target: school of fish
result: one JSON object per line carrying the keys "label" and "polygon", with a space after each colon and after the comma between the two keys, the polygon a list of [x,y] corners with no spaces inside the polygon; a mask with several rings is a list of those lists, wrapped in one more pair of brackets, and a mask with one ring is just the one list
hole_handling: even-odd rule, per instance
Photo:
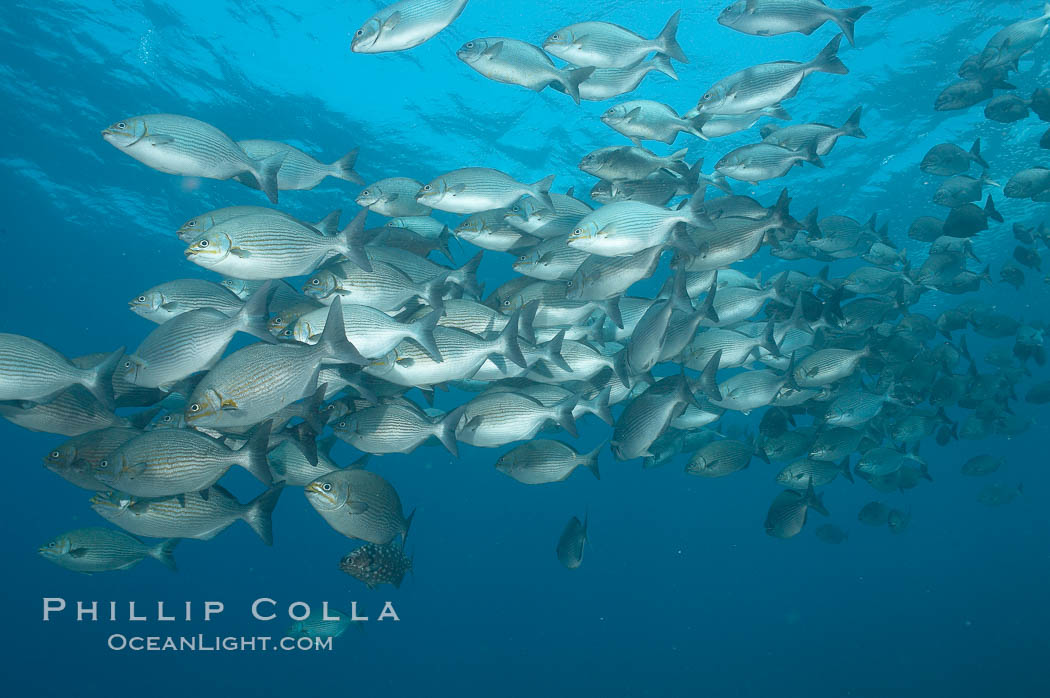
{"label": "school of fish", "polygon": [[[717,15],[718,25],[758,37],[813,32],[830,21],[842,32],[800,58],[753,65],[679,90],[686,111],[643,98],[614,103],[601,115],[611,144],[580,156],[579,169],[597,179],[588,199],[556,186],[556,172],[535,181],[473,163],[449,172],[400,172],[366,184],[355,171],[357,148],[329,164],[286,143],[237,139],[202,120],[175,114],[128,116],[102,129],[105,142],[152,169],[175,175],[237,180],[277,203],[279,191],[311,189],[328,176],[359,185],[356,213],[303,221],[269,206],[234,206],[196,213],[174,231],[185,244],[185,258],[213,277],[167,280],[130,298],[129,310],[154,324],[138,346],[71,358],[29,337],[0,333],[0,415],[21,427],[69,437],[45,456],[45,466],[72,485],[93,492],[89,505],[106,523],[60,534],[39,549],[44,557],[78,573],[126,569],[149,557],[174,569],[173,549],[184,538],[208,540],[242,520],[268,545],[275,539],[270,517],[286,489],[299,490],[329,527],[362,543],[337,565],[367,586],[400,585],[413,562],[403,549],[418,501],[405,507],[392,483],[371,469],[384,456],[435,444],[457,458],[463,445],[492,450],[493,467],[525,486],[562,482],[579,468],[600,479],[599,462],[609,458],[650,468],[684,460],[687,476],[727,478],[759,459],[769,468],[769,491],[755,492],[755,518],[770,536],[789,539],[804,530],[810,511],[838,519],[815,528],[816,538],[834,545],[849,540],[833,501],[836,486],[872,487],[874,496],[928,485],[934,478],[919,444],[1020,434],[1032,417],[1009,406],[1022,375],[1046,362],[1043,325],[1030,325],[982,301],[980,290],[993,281],[970,241],[1005,229],[990,190],[999,190],[977,141],[968,149],[949,142],[933,147],[916,167],[940,180],[929,215],[916,218],[906,235],[929,248],[916,264],[879,220],[793,211],[788,189],[764,202],[734,192],[734,182],[752,185],[788,176],[795,166],[831,167],[839,139],[863,139],[860,104],[852,114],[828,114],[831,123],[792,124],[787,109],[812,80],[849,80],[839,46],[857,44],[855,25],[871,7],[832,9],[819,0],[738,0]],[[661,29],[583,20],[539,38],[479,37],[465,43],[455,55],[483,77],[536,91],[551,87],[575,100],[606,101],[637,90],[650,71],[678,79],[673,65],[690,62],[676,38],[681,11]],[[1029,100],[1010,93],[1009,74],[1048,32],[1050,3],[1041,16],[1005,27],[965,64],[934,104],[937,110],[964,109],[985,101],[988,120],[1050,119],[1050,91],[1039,89]],[[378,11],[352,35],[353,53],[404,52],[429,40],[468,10],[466,0],[403,0]],[[1015,223],[1016,260],[1001,269],[1002,281],[1019,287],[1042,266],[1037,248],[1050,246],[1050,233]],[[1001,195],[1050,202],[1050,169],[1036,166],[1010,175]],[[582,565],[590,517],[571,516],[554,549],[569,570]],[[787,266],[767,280],[744,274],[737,265],[762,251],[782,260],[827,264],[814,275]],[[913,514],[873,499],[855,515],[859,523],[903,533]],[[714,159],[687,161],[691,147],[745,130],[757,140]],[[219,483],[236,466],[259,480],[260,494],[243,504]],[[998,455],[975,455],[958,469],[964,477],[987,477],[1007,467]],[[990,507],[1006,504],[1024,491],[1019,482],[991,484],[975,496]],[[932,316],[912,310],[928,294],[973,296]],[[496,259],[507,274],[487,295],[476,277],[482,259]],[[970,334],[1001,342],[980,371],[965,339]],[[575,444],[580,421],[607,425],[603,442],[585,447]],[[755,422],[747,435],[716,428],[722,416],[735,413]],[[337,439],[364,454],[343,467],[328,455]],[[652,296],[631,294],[634,284],[655,277],[663,288]],[[1028,391],[1028,404],[1050,403],[1050,382]],[[457,260],[448,243],[477,249]],[[310,622],[289,633],[325,633]],[[254,342],[229,352],[238,333]],[[645,143],[671,146],[668,155],[652,151]]]}

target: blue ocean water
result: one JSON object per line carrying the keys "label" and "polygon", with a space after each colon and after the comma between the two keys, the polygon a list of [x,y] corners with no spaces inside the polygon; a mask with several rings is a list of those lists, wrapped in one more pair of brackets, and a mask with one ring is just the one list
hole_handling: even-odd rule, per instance
{"label": "blue ocean water", "polygon": [[[367,589],[335,568],[354,544],[326,526],[298,491],[286,491],[274,517],[276,544],[268,549],[241,523],[211,541],[179,544],[177,575],[148,560],[130,571],[86,576],[60,569],[35,554],[38,546],[62,530],[103,523],[87,505],[88,496],[41,468],[39,459],[64,437],[28,432],[0,421],[8,494],[1,509],[5,628],[0,647],[9,695],[211,695],[788,696],[1047,696],[1050,554],[1046,457],[1048,408],[1020,404],[1036,423],[1022,436],[922,447],[934,481],[902,494],[884,494],[839,480],[824,492],[831,520],[849,531],[848,543],[830,547],[813,536],[817,516],[794,540],[777,540],[762,531],[777,468],[759,462],[732,477],[711,481],[683,475],[683,459],[655,471],[602,454],[600,483],[582,472],[555,486],[525,487],[492,469],[498,451],[463,446],[459,460],[436,446],[373,460],[373,467],[396,486],[407,508],[419,507],[408,544],[415,570],[400,588]],[[103,142],[98,130],[121,117],[156,112],[191,114],[238,138],[280,139],[329,161],[360,145],[358,170],[367,181],[398,175],[424,180],[460,166],[488,165],[530,182],[557,173],[556,190],[589,191],[594,180],[576,168],[583,153],[625,141],[598,121],[608,103],[573,104],[564,94],[491,83],[455,58],[455,49],[476,36],[511,36],[538,43],[556,28],[588,18],[615,22],[654,36],[675,9],[683,9],[679,40],[692,63],[678,67],[680,81],[651,74],[633,96],[690,109],[708,85],[737,69],[773,59],[811,59],[837,31],[829,23],[811,36],[752,37],[716,24],[723,1],[599,0],[590,3],[473,0],[452,27],[411,52],[365,56],[349,52],[350,35],[381,3],[355,1],[6,2],[0,9],[3,118],[4,271],[0,330],[37,337],[71,356],[137,344],[153,326],[128,311],[127,300],[161,281],[207,274],[185,260],[173,229],[193,215],[228,204],[264,204],[262,195],[232,182],[186,181],[147,169]],[[840,51],[848,76],[813,75],[788,108],[795,120],[840,123],[859,105],[867,140],[844,139],[820,168],[795,169],[786,179],[736,189],[770,203],[788,185],[798,217],[813,207],[863,220],[876,211],[893,238],[921,260],[924,246],[906,239],[907,226],[918,215],[943,215],[929,200],[938,183],[916,167],[929,147],[946,140],[966,146],[979,134],[995,179],[1047,161],[1035,145],[1046,126],[1033,118],[1010,125],[986,121],[981,108],[935,113],[932,102],[959,65],[1003,25],[1040,13],[1038,2],[881,2],[857,24],[857,45]],[[259,597],[346,608],[374,617],[389,599],[401,621],[373,622],[338,639],[332,652],[113,652],[105,645],[110,634],[280,635],[290,620],[255,621],[248,608]],[[69,613],[42,623],[42,598],[195,605],[193,622],[74,622]],[[976,452],[1002,454],[1008,465],[995,476],[1026,491],[1010,505],[991,510],[975,502],[981,482],[958,475],[959,464]],[[1014,248],[1008,223],[1039,224],[1045,205],[996,197],[1007,222],[977,236],[974,250],[996,272]],[[329,179],[312,191],[282,192],[280,208],[311,221],[338,207],[353,213],[357,186]],[[1048,322],[1050,291],[1037,273],[1020,292],[1001,284],[981,289],[981,299],[1030,322]],[[591,528],[585,563],[573,572],[560,566],[553,550],[567,518],[588,513]],[[912,524],[902,536],[858,524],[855,513],[872,498],[912,511]],[[1050,83],[1050,44],[1042,43],[1011,78],[1021,96]],[[679,138],[709,163],[754,137],[754,132],[711,142]],[[480,276],[490,289],[507,279],[510,256],[487,252]],[[607,427],[589,417],[580,424],[579,448],[589,449],[609,436]],[[740,267],[769,278],[786,264],[763,253]],[[961,298],[930,292],[917,308],[935,315]],[[258,488],[244,473],[232,473],[228,487],[245,499]],[[227,611],[208,624],[199,621],[204,600],[222,600]],[[726,420],[755,430],[758,414]],[[438,407],[454,405],[463,395],[438,393]],[[346,463],[358,454],[340,444],[336,460]],[[460,264],[476,250],[453,246]],[[792,262],[790,266],[814,273],[820,264]],[[1039,368],[1018,390],[1048,375]],[[971,346],[981,356],[992,342]]]}

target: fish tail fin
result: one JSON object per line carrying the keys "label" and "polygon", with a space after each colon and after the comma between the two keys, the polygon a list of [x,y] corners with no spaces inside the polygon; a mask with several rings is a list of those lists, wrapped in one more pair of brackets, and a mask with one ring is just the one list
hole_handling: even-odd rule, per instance
{"label": "fish tail fin", "polygon": [[687,119],[688,125],[688,132],[706,141],[711,139],[703,133],[703,126],[710,120],[710,116],[705,114],[699,114],[691,118]]}
{"label": "fish tail fin", "polygon": [[434,337],[434,331],[443,313],[441,309],[435,309],[411,324],[409,328],[411,332],[410,338],[422,348],[431,358],[440,363],[443,359]]}
{"label": "fish tail fin", "polygon": [[564,71],[559,81],[565,90],[573,99],[578,106],[581,103],[580,90],[580,84],[587,80],[594,72],[596,68],[593,66],[588,66]]}
{"label": "fish tail fin", "polygon": [[862,113],[862,107],[857,107],[841,128],[844,135],[860,139],[866,139],[866,135],[860,126],[860,120]]}
{"label": "fish tail fin", "polygon": [[366,272],[372,273],[373,267],[365,249],[365,242],[364,237],[365,225],[368,209],[366,208],[361,210],[341,233],[343,245],[341,251],[355,265]]}
{"label": "fish tail fin", "polygon": [[718,349],[712,356],[703,370],[699,380],[701,391],[711,400],[720,402],[723,398],[717,383],[716,376],[722,355],[722,349]]}
{"label": "fish tail fin", "polygon": [[[484,251],[480,251],[455,271],[455,276],[458,284],[466,291],[480,297],[482,291],[477,279],[477,273],[483,258]],[[447,243],[444,248],[443,253],[447,250]],[[451,259],[451,255],[447,255]]]}
{"label": "fish tail fin", "polygon": [[118,365],[125,354],[125,347],[120,347],[90,369],[86,370],[81,385],[86,389],[102,404],[110,410],[115,406],[112,382],[113,375]]}
{"label": "fish tail fin", "polygon": [[273,480],[267,457],[271,430],[272,420],[268,420],[255,428],[244,445],[237,451],[241,456],[241,465],[259,480],[267,485],[271,485]]}
{"label": "fish tail fin", "polygon": [[841,34],[835,36],[809,65],[810,69],[815,71],[836,74],[848,74],[848,69],[837,56],[838,49],[843,35]]}
{"label": "fish tail fin", "polygon": [[673,66],[670,58],[662,54],[657,54],[652,60],[649,65],[650,70],[662,73],[675,80],[679,79],[678,75]]}
{"label": "fish tail fin", "polygon": [[331,164],[331,175],[340,179],[361,185],[366,184],[360,176],[354,169],[359,152],[359,148],[354,148],[338,160]]}
{"label": "fish tail fin", "polygon": [[677,40],[676,35],[678,30],[681,13],[680,9],[670,17],[662,31],[655,40],[656,48],[658,52],[682,63],[689,63],[689,61]]}
{"label": "fish tail fin", "polygon": [[530,188],[530,194],[540,202],[543,206],[549,210],[554,211],[555,209],[553,201],[550,195],[550,190],[555,179],[555,175],[550,175],[533,184]]}
{"label": "fish tail fin", "polygon": [[614,421],[611,413],[610,406],[611,387],[607,386],[595,397],[588,401],[582,403],[589,413],[593,414],[607,424],[611,426]]}
{"label": "fish tail fin", "polygon": [[717,325],[720,321],[717,311],[714,306],[717,284],[717,270],[700,309],[703,311],[706,318]]}
{"label": "fish tail fin", "polygon": [[313,226],[319,231],[326,236],[333,236],[339,233],[338,225],[342,212],[341,209],[335,209]]}
{"label": "fish tail fin", "polygon": [[362,365],[367,365],[367,361],[346,337],[341,298],[337,297],[330,306],[324,329],[316,346],[323,356],[339,363]]}
{"label": "fish tail fin", "polygon": [[413,509],[409,516],[405,520],[405,527],[402,533],[402,552],[404,549],[405,544],[407,541],[407,536],[411,527],[414,517],[418,509]]}
{"label": "fish tail fin", "polygon": [[984,209],[987,216],[1000,223],[1004,223],[1004,219],[995,207],[992,197],[990,194],[987,198],[986,205]]}
{"label": "fish tail fin", "polygon": [[572,368],[563,357],[561,353],[565,335],[565,329],[559,331],[556,335],[541,346],[542,358],[545,362],[554,364],[566,372],[572,372]]}
{"label": "fish tail fin", "polygon": [[278,173],[287,155],[287,151],[281,151],[262,159],[252,160],[251,173],[255,178],[260,188],[272,203],[276,204],[278,200]]}
{"label": "fish tail fin", "polygon": [[174,549],[181,539],[177,538],[170,538],[161,541],[148,549],[148,555],[159,561],[172,571],[177,571],[176,563],[174,557]]}
{"label": "fish tail fin", "polygon": [[613,358],[613,362],[611,367],[615,375],[625,387],[632,387],[632,376],[628,366],[627,357],[627,348],[625,345]]}
{"label": "fish tail fin", "polygon": [[579,401],[579,396],[574,394],[566,397],[557,403],[552,408],[552,419],[574,438],[578,437],[578,433],[573,415],[573,411]]}
{"label": "fish tail fin", "polygon": [[[535,299],[525,304],[522,308],[519,318],[519,337],[523,338],[534,345],[536,341],[534,326],[534,322],[539,308],[539,301]],[[560,352],[561,346],[559,342],[557,351]]]}
{"label": "fish tail fin", "polygon": [[983,158],[981,154],[981,142],[980,137],[977,137],[974,142],[969,152],[972,159],[984,169],[990,169],[989,165]]}
{"label": "fish tail fin", "polygon": [[267,343],[276,344],[278,339],[269,331],[269,319],[268,304],[277,288],[273,280],[268,280],[249,297],[235,317],[235,322],[238,330],[251,335]]}
{"label": "fish tail fin", "polygon": [[619,297],[617,296],[612,298],[601,301],[598,305],[608,318],[620,329],[624,329],[624,325],[619,306]]}
{"label": "fish tail fin", "polygon": [[759,346],[772,355],[778,357],[782,355],[775,339],[774,330],[775,329],[773,320],[771,318],[767,323]]}
{"label": "fish tail fin", "polygon": [[449,412],[438,420],[435,425],[434,435],[438,440],[453,456],[458,458],[458,446],[456,436],[456,432],[465,410],[465,406],[461,406]]}
{"label": "fish tail fin", "polygon": [[499,353],[521,368],[527,369],[528,365],[521,351],[518,339],[519,323],[521,309],[518,309],[511,317],[506,326],[496,340]]}
{"label": "fish tail fin", "polygon": [[834,15],[833,19],[847,39],[851,45],[855,45],[855,41],[854,34],[855,24],[861,17],[872,9],[869,5],[844,9]]}
{"label": "fish tail fin", "polygon": [[850,468],[850,459],[848,454],[839,465],[839,468],[843,476],[851,483],[855,483],[855,480]]}
{"label": "fish tail fin", "polygon": [[248,504],[243,514],[243,519],[266,545],[273,545],[272,515],[284,487],[283,483],[267,490],[259,495]]}
{"label": "fish tail fin", "polygon": [[[304,406],[303,415],[304,422],[299,425],[313,431],[307,437],[311,442],[324,430],[325,422],[321,412],[328,389],[328,383],[322,383],[315,391],[305,402]],[[311,465],[316,465],[316,447],[314,444],[313,449],[315,454]],[[306,439],[300,438],[300,442]]]}
{"label": "fish tail fin", "polygon": [[594,449],[583,456],[582,464],[593,474],[596,479],[600,480],[600,473],[598,463],[598,457],[600,452],[605,446],[607,442],[604,441]]}

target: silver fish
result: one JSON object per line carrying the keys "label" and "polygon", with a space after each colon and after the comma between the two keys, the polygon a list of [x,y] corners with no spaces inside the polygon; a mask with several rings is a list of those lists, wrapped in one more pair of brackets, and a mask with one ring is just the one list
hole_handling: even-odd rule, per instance
{"label": "silver fish", "polygon": [[503,37],[476,38],[465,43],[457,52],[457,57],[483,76],[501,83],[518,85],[539,93],[549,85],[558,85],[579,104],[580,100],[580,84],[594,72],[594,66],[574,69],[559,69],[540,47],[518,40]]}
{"label": "silver fish", "polygon": [[369,407],[355,412],[334,423],[333,428],[336,436],[359,450],[373,454],[400,453],[410,453],[433,436],[438,439],[453,456],[459,456],[456,441],[456,430],[463,412],[462,407],[438,417],[430,417],[414,406],[394,403]]}
{"label": "silver fish", "polygon": [[[358,155],[358,148],[353,149],[337,160],[329,164],[323,163],[299,149],[281,142],[254,139],[238,141],[237,145],[251,158],[260,161],[281,153],[285,155],[277,175],[277,190],[311,190],[329,176],[353,183],[363,185],[364,181],[354,169]],[[236,179],[249,187],[258,188],[256,180],[252,177],[237,174]]]}
{"label": "silver fish", "polygon": [[835,22],[851,44],[855,44],[854,25],[865,14],[873,8],[869,6],[860,6],[841,10],[828,7],[822,0],[737,0],[718,15],[718,23],[743,33],[758,36],[774,36],[795,32],[810,35],[828,21]]}
{"label": "silver fish", "polygon": [[406,537],[414,514],[404,517],[401,501],[395,489],[384,478],[365,470],[340,470],[320,477],[305,488],[306,497],[315,510],[338,532],[348,537],[382,545],[387,544],[399,536]]}
{"label": "silver fish", "polygon": [[263,159],[252,158],[223,132],[211,125],[190,117],[171,114],[149,114],[129,118],[113,123],[101,132],[104,140],[139,161],[154,169],[170,174],[224,180],[246,173],[252,176],[272,203],[277,203],[278,173],[287,155],[282,151]]}
{"label": "silver fish", "polygon": [[356,53],[370,54],[411,49],[427,41],[450,25],[460,15],[467,4],[467,0],[400,0],[385,7],[375,14],[356,31],[351,43],[351,50]]}
{"label": "silver fish", "polygon": [[602,122],[631,139],[636,145],[641,146],[640,141],[649,140],[672,144],[681,132],[703,137],[699,129],[702,123],[697,123],[700,119],[687,119],[680,117],[674,109],[665,104],[650,100],[632,100],[610,108],[601,117]]}
{"label": "silver fish", "polygon": [[201,540],[210,540],[238,520],[244,520],[267,545],[272,545],[273,537],[271,516],[282,490],[280,486],[264,492],[247,504],[242,504],[222,486],[214,485],[209,488],[172,497],[156,499],[142,499],[117,492],[99,493],[90,502],[94,511],[107,520],[134,535],[157,538],[193,538]]}
{"label": "silver fish", "polygon": [[502,446],[513,441],[532,439],[548,422],[554,422],[570,433],[573,437],[577,436],[573,414],[578,398],[573,395],[554,405],[548,406],[530,397],[512,392],[501,392],[483,394],[465,404],[457,434],[458,439],[473,446],[490,448]]}
{"label": "silver fish", "polygon": [[139,497],[166,497],[205,489],[213,485],[234,465],[244,468],[265,484],[271,484],[271,475],[266,459],[270,431],[269,424],[265,423],[256,429],[245,445],[235,451],[215,439],[194,430],[184,429],[165,429],[143,432],[98,461],[94,470],[94,476],[115,490]]}
{"label": "silver fish", "polygon": [[79,435],[54,448],[44,459],[44,467],[54,472],[79,488],[97,491],[105,490],[109,487],[94,477],[94,468],[98,461],[107,456],[123,444],[141,434],[142,430],[131,427],[110,427]]}
{"label": "silver fish", "polygon": [[180,279],[155,286],[142,293],[129,302],[129,308],[136,314],[157,324],[161,324],[183,313],[202,308],[213,308],[228,316],[236,315],[244,304],[242,300],[222,285],[211,281],[200,279]]}
{"label": "silver fish", "polygon": [[45,403],[73,385],[80,385],[88,391],[104,406],[112,407],[114,403],[112,391],[112,376],[124,352],[123,346],[94,367],[85,369],[79,368],[57,351],[44,343],[24,336],[0,333],[0,401],[11,400],[24,400]]}
{"label": "silver fish", "polygon": [[783,539],[790,538],[798,534],[804,526],[807,518],[807,513],[810,508],[826,516],[828,512],[810,484],[804,494],[794,490],[784,490],[775,498],[769,509],[765,522],[765,529],[768,535]]}
{"label": "silver fish", "polygon": [[413,179],[401,177],[393,177],[380,180],[365,187],[358,195],[355,200],[358,205],[365,207],[377,214],[392,218],[406,216],[427,216],[432,212],[430,208],[417,202],[416,197],[423,184]]}
{"label": "silver fish", "polygon": [[[411,339],[430,354],[433,359],[440,361],[441,357],[434,340],[433,332],[441,318],[441,310],[432,310],[416,321],[409,323],[401,323],[375,308],[348,303],[341,306],[348,340],[365,358],[374,358],[382,356],[393,350],[403,339]],[[302,315],[291,330],[292,337],[297,341],[309,344],[316,343],[324,329],[328,313],[328,308],[322,308]]]}
{"label": "silver fish", "polygon": [[647,39],[624,27],[606,22],[591,21],[569,25],[553,33],[544,41],[543,48],[552,55],[573,64],[606,68],[622,68],[630,66],[653,52],[662,54],[684,63],[689,62],[676,39],[676,35],[681,14],[680,10],[674,13],[656,39]]}
{"label": "silver fish", "polygon": [[128,569],[147,557],[154,558],[173,571],[175,567],[173,551],[180,539],[169,539],[161,541],[154,545],[148,545],[123,531],[93,527],[73,530],[55,537],[37,551],[46,559],[69,570],[88,574],[108,571]]}
{"label": "silver fish", "polygon": [[511,206],[524,196],[531,196],[550,209],[555,209],[549,191],[554,179],[553,174],[531,185],[519,183],[507,174],[490,168],[470,167],[448,172],[420,188],[416,196],[417,201],[432,208],[453,213],[470,214]]}

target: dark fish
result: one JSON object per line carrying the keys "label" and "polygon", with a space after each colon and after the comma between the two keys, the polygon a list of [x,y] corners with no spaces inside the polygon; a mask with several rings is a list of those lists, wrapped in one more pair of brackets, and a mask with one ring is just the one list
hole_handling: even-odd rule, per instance
{"label": "dark fish", "polygon": [[1015,248],[1013,255],[1015,260],[1027,267],[1041,271],[1041,258],[1034,248],[1019,246]]}
{"label": "dark fish", "polygon": [[829,523],[830,524],[824,524],[817,528],[815,532],[816,536],[822,541],[829,544],[840,544],[846,542],[848,538],[847,534],[844,530],[837,526]]}
{"label": "dark fish", "polygon": [[558,559],[567,569],[576,569],[582,564],[584,549],[587,538],[588,515],[582,524],[575,515],[570,519],[559,539],[556,550]]}
{"label": "dark fish", "polygon": [[980,150],[980,138],[976,138],[969,152],[952,143],[944,143],[935,146],[928,151],[920,164],[920,169],[924,172],[940,176],[951,176],[965,173],[969,170],[971,163],[975,163],[983,169],[989,169],[989,164],[982,158]]}
{"label": "dark fish", "polygon": [[776,497],[769,508],[765,522],[766,533],[771,536],[784,539],[790,538],[798,534],[802,529],[806,521],[808,511],[810,507],[827,517],[828,512],[810,484],[804,493],[794,490],[784,490]]}
{"label": "dark fish", "polygon": [[1013,94],[1004,94],[993,98],[986,106],[984,111],[986,118],[1002,123],[1011,123],[1028,117],[1031,102]]}
{"label": "dark fish", "polygon": [[868,503],[862,508],[858,514],[858,519],[860,522],[870,526],[882,526],[887,524],[890,513],[890,508],[881,502],[874,501]]}
{"label": "dark fish", "polygon": [[370,590],[382,584],[387,583],[399,588],[407,571],[412,570],[413,560],[405,555],[403,543],[394,541],[383,545],[373,543],[369,543],[354,550],[343,557],[339,564],[339,569],[367,585]]}
{"label": "dark fish", "polygon": [[1025,401],[1034,404],[1045,404],[1050,402],[1050,381],[1044,381],[1032,387],[1025,396]]}

